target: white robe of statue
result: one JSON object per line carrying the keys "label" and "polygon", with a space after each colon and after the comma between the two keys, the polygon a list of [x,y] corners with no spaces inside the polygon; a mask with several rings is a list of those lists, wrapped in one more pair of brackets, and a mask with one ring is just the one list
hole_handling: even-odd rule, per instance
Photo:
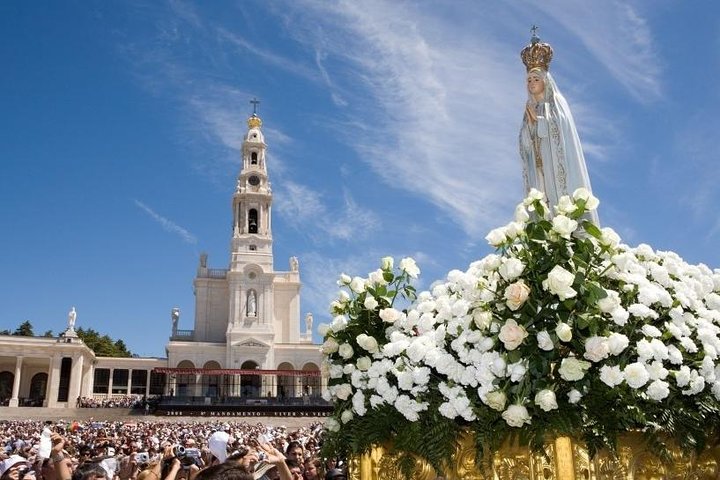
{"label": "white robe of statue", "polygon": [[[526,195],[532,187],[543,191],[551,208],[556,205],[561,196],[570,195],[578,188],[583,187],[592,192],[583,152],[572,115],[568,103],[559,90],[550,73],[540,68],[534,68],[527,75],[529,97],[519,137],[520,154],[522,159],[523,175]],[[586,213],[586,218],[599,226],[599,219],[596,211]]]}

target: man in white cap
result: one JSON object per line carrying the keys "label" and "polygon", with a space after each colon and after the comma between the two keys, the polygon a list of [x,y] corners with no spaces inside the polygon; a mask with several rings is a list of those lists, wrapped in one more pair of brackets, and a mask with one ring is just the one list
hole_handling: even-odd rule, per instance
{"label": "man in white cap", "polygon": [[22,475],[23,480],[32,478],[34,480],[34,474],[31,476],[24,474],[29,470],[29,465],[27,459],[19,455],[12,455],[0,463],[0,478],[3,480],[20,480]]}

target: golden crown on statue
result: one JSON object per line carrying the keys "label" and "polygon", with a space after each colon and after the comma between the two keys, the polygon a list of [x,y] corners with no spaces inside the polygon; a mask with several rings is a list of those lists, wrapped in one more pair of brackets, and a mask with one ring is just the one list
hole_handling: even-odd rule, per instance
{"label": "golden crown on statue", "polygon": [[530,44],[525,47],[521,52],[521,58],[528,72],[536,68],[540,68],[548,72],[551,60],[552,62],[553,51],[551,46],[547,43],[541,42],[539,37],[536,34],[537,27],[534,26],[532,30],[532,36]]}

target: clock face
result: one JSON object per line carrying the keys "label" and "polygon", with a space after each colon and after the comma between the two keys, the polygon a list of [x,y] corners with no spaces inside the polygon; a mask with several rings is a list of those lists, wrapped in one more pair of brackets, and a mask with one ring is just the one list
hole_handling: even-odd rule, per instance
{"label": "clock face", "polygon": [[248,182],[250,185],[255,186],[259,185],[260,181],[259,177],[255,176],[251,176],[250,178],[249,176]]}

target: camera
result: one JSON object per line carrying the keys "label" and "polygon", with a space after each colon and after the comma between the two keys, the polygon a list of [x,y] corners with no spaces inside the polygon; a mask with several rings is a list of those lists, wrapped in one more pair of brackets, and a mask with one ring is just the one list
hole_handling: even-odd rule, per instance
{"label": "camera", "polygon": [[141,452],[136,454],[135,455],[135,461],[138,465],[139,464],[149,463],[150,459],[149,453],[147,452]]}
{"label": "camera", "polygon": [[28,472],[30,471],[29,467],[25,466],[24,466],[18,469],[18,480],[23,480],[23,479]]}
{"label": "camera", "polygon": [[188,469],[191,465],[196,465],[200,466],[201,453],[199,449],[195,448],[186,448],[180,445],[173,446],[173,453],[175,457],[179,459],[183,469]]}

